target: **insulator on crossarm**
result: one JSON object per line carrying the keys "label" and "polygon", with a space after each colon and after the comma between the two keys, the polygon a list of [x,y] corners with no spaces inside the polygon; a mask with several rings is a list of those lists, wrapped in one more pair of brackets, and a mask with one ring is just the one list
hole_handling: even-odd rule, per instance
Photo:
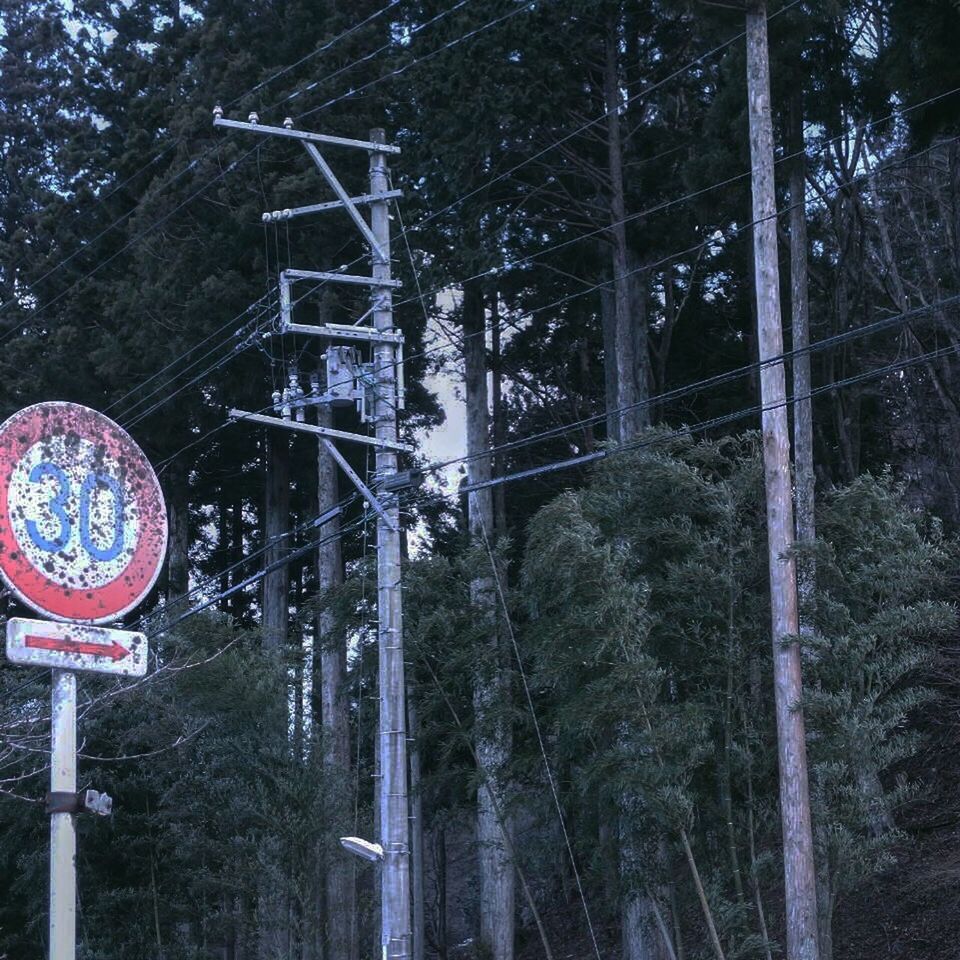
{"label": "insulator on crossarm", "polygon": [[251,112],[248,116],[248,123],[255,125],[259,123],[259,115],[255,112]]}
{"label": "insulator on crossarm", "polygon": [[288,129],[292,129],[294,124],[293,123],[293,119],[290,117],[286,117],[283,121],[284,128]]}
{"label": "insulator on crossarm", "polygon": [[213,114],[214,118],[218,120],[223,118],[223,108],[218,103],[213,109]]}
{"label": "insulator on crossarm", "polygon": [[272,393],[272,398],[273,406],[275,410],[279,410],[281,403],[282,396],[280,390],[274,390]]}

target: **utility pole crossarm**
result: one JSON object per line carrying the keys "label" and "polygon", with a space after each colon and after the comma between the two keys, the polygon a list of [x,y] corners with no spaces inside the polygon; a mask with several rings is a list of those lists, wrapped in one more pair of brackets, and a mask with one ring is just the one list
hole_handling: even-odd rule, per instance
{"label": "utility pole crossarm", "polygon": [[[270,211],[263,214],[263,221],[287,220],[294,217],[338,209],[345,206],[340,200],[336,200]],[[365,194],[348,198],[355,205],[365,205],[373,202],[398,198],[403,195],[402,190],[394,189],[377,195]]]}
{"label": "utility pole crossarm", "polygon": [[228,410],[228,418],[235,420],[251,421],[269,426],[279,427],[326,437],[363,443],[380,448],[388,449],[397,452],[411,452],[413,448],[409,445],[394,441],[347,432],[298,421],[269,416],[232,408]]}
{"label": "utility pole crossarm", "polygon": [[372,151],[376,150],[384,153],[397,154],[401,152],[399,147],[392,145],[382,145],[364,141],[327,135],[306,131],[295,130],[291,127],[279,127],[250,122],[237,121],[225,119],[220,116],[215,116],[214,126],[241,130],[262,135],[278,136],[325,144],[357,148]]}
{"label": "utility pole crossarm", "polygon": [[325,282],[338,282],[359,285],[398,288],[402,285],[400,280],[381,279],[370,277],[330,272],[302,270],[289,268],[282,271],[281,279],[285,278],[293,280],[312,279],[321,280]]}
{"label": "utility pole crossarm", "polygon": [[327,324],[320,326],[292,322],[284,325],[284,332],[352,341],[392,343],[398,345],[403,343],[404,339],[402,334],[397,333],[379,332],[367,327],[358,327],[340,324]]}

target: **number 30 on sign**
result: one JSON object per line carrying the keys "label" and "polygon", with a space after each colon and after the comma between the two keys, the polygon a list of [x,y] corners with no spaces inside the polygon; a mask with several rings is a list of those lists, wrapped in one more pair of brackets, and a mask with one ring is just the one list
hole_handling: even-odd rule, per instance
{"label": "number 30 on sign", "polygon": [[0,427],[0,574],[20,600],[54,619],[93,623],[113,621],[136,606],[152,588],[162,564],[167,542],[166,512],[160,487],[151,465],[129,435],[105,416],[78,404],[58,402],[33,405],[16,413]]}

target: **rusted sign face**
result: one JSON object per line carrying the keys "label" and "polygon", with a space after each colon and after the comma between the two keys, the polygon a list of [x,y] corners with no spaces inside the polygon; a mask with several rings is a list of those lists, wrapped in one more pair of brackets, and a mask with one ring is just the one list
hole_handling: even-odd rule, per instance
{"label": "rusted sign face", "polygon": [[7,625],[6,650],[8,659],[14,663],[35,666],[44,666],[62,670],[88,671],[131,676],[142,676],[146,673],[148,646],[147,637],[142,633],[82,625],[17,618],[11,618]]}
{"label": "rusted sign face", "polygon": [[17,597],[40,613],[59,620],[97,624],[114,620],[135,607],[151,589],[160,571],[167,545],[166,511],[159,483],[149,461],[128,434],[110,419],[84,406],[59,401],[28,406],[0,425],[0,574]]}

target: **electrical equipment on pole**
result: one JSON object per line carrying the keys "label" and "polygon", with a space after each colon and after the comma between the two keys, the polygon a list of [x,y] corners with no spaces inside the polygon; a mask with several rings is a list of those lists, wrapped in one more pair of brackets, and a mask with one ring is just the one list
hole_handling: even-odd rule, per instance
{"label": "electrical equipment on pole", "polygon": [[[273,416],[230,409],[230,417],[315,435],[377,514],[380,705],[379,730],[382,774],[379,780],[380,843],[372,846],[381,851],[382,948],[384,960],[409,960],[412,948],[404,658],[400,580],[401,542],[397,476],[398,454],[411,449],[397,437],[397,411],[404,408],[403,337],[393,325],[392,291],[401,284],[391,276],[388,202],[400,192],[389,189],[387,157],[400,152],[398,147],[386,144],[383,130],[373,130],[367,142],[296,130],[288,117],[280,127],[260,124],[254,114],[247,123],[225,119],[221,107],[214,109],[214,126],[299,140],[337,199],[263,214],[264,223],[342,208],[350,217],[371,252],[372,275],[287,268],[279,276],[280,315],[274,333],[312,336],[327,342],[323,355],[325,386],[321,388],[319,371],[310,376],[309,391],[302,390],[299,370],[286,370],[284,390],[273,393]],[[355,324],[306,324],[294,322],[296,283],[341,284],[370,287],[370,307]],[[350,197],[320,150],[329,146],[363,149],[369,156],[369,193]],[[308,406],[334,408],[355,406],[362,422],[372,424],[372,434],[352,433],[306,422],[303,413]],[[337,440],[365,444],[375,448],[375,482],[364,482],[333,443]],[[372,360],[364,360],[362,349],[372,349]],[[369,224],[359,209],[370,207]]]}

